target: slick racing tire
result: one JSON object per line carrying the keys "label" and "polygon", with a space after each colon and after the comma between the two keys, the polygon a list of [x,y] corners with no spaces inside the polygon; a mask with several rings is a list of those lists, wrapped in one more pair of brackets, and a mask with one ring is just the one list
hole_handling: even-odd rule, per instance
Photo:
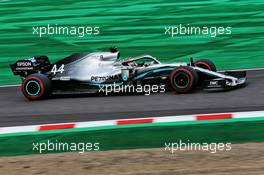
{"label": "slick racing tire", "polygon": [[192,91],[195,87],[198,82],[198,75],[196,71],[193,68],[189,67],[181,66],[183,67],[179,67],[175,70],[171,72],[170,77],[170,82],[173,90],[177,93],[187,93]]}
{"label": "slick racing tire", "polygon": [[47,76],[42,74],[37,73],[35,74],[29,75],[23,82],[21,87],[23,95],[28,99],[31,100],[39,100],[45,98],[49,96],[51,91],[51,82]]}
{"label": "slick racing tire", "polygon": [[196,61],[195,60],[194,64],[197,68],[198,67],[212,71],[216,72],[217,70],[215,64],[211,61],[207,59],[201,59]]}

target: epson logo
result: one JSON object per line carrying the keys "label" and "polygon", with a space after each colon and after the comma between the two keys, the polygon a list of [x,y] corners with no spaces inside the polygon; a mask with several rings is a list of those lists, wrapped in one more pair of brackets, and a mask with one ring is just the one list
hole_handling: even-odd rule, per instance
{"label": "epson logo", "polygon": [[31,62],[27,62],[29,61],[25,62],[17,62],[17,66],[20,67],[26,67],[31,66]]}

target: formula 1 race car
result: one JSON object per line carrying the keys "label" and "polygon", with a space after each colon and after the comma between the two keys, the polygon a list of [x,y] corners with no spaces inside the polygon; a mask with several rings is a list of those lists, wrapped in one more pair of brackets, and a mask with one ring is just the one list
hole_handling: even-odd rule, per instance
{"label": "formula 1 race car", "polygon": [[115,48],[111,48],[109,52],[77,53],[51,64],[47,56],[36,56],[32,58],[19,60],[15,63],[10,65],[14,75],[19,75],[22,79],[22,91],[24,96],[30,100],[37,100],[47,97],[52,94],[63,93],[98,93],[105,87],[122,86],[119,91],[127,87],[126,85],[134,86],[141,85],[162,85],[166,87],[166,91],[172,90],[178,93],[188,93],[198,87],[205,89],[228,89],[243,86],[246,81],[246,71],[232,71],[220,73],[216,70],[214,63],[207,59],[203,59],[195,61],[191,58],[189,63],[180,63],[164,64],[155,58],[149,55],[145,55],[134,58],[130,58],[123,60],[119,60],[120,52]]}

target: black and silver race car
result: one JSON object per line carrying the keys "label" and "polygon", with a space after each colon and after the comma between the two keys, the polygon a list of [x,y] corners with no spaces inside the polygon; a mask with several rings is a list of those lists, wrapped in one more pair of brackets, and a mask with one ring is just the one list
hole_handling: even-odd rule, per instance
{"label": "black and silver race car", "polygon": [[130,58],[123,60],[119,60],[120,53],[116,48],[111,48],[109,52],[80,53],[71,55],[70,56],[51,64],[47,56],[36,56],[32,58],[19,60],[15,63],[10,65],[14,75],[19,75],[22,79],[22,91],[24,96],[30,100],[37,100],[47,97],[52,94],[63,93],[99,93],[102,87],[117,86],[122,86],[123,89],[128,87],[124,85],[162,85],[166,87],[166,91],[171,89],[177,93],[188,93],[198,87],[205,89],[229,89],[242,86],[246,81],[246,71],[241,71],[217,72],[216,67],[210,60],[204,59],[195,61],[191,58],[190,63],[176,63],[166,64],[162,63],[157,59],[149,55],[145,55],[134,58]]}

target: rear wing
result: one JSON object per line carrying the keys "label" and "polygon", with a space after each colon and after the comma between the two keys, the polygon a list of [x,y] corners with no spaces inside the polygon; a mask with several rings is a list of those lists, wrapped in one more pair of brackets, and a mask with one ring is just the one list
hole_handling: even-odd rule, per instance
{"label": "rear wing", "polygon": [[47,71],[51,68],[51,64],[47,56],[36,56],[36,57],[25,59],[19,60],[14,63],[15,64],[10,64],[10,67],[14,75],[19,75],[22,77],[24,77],[30,74],[36,73],[38,72],[42,73]]}

